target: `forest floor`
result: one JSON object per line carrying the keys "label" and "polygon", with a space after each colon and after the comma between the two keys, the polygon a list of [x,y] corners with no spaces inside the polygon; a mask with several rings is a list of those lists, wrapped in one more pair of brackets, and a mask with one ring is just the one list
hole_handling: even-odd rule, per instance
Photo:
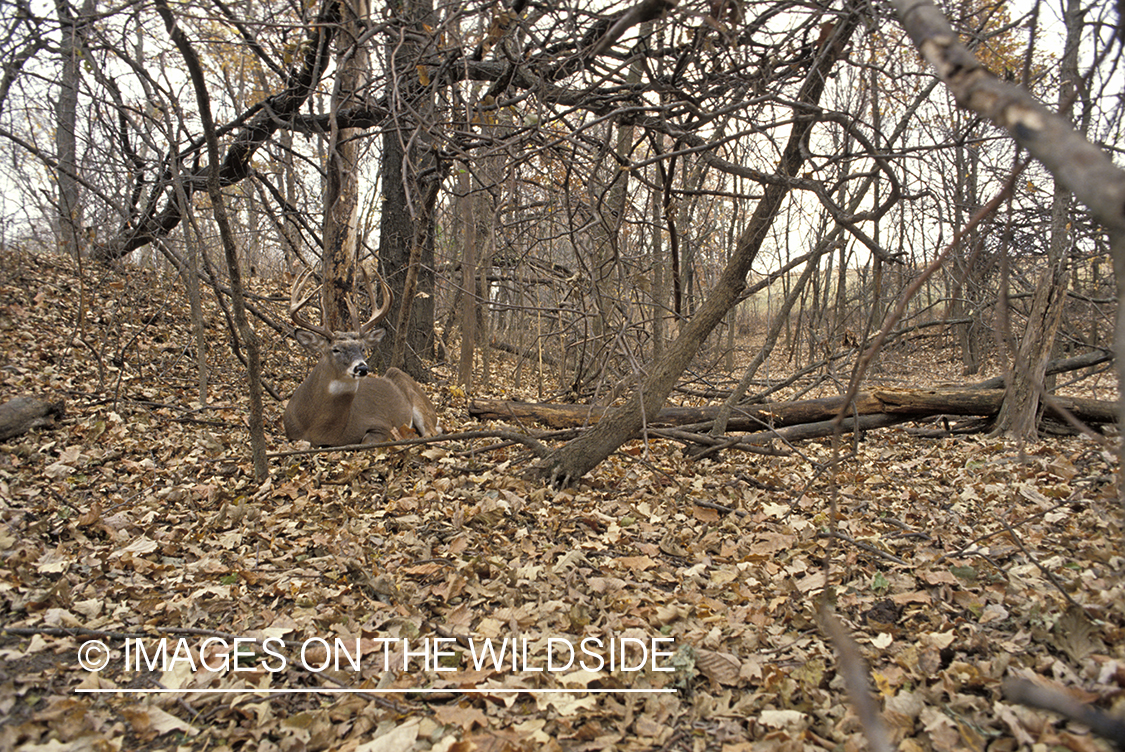
{"label": "forest floor", "polygon": [[[211,400],[199,405],[187,304],[175,281],[147,272],[88,268],[80,280],[66,260],[0,254],[0,403],[20,394],[67,401],[60,424],[0,442],[0,750],[745,750],[858,749],[867,746],[816,609],[826,599],[859,645],[892,740],[901,750],[1109,749],[1080,726],[1006,700],[1000,682],[1024,676],[1119,712],[1125,685],[1125,601],[1122,516],[1116,500],[1115,461],[1106,445],[1087,438],[1051,438],[1023,446],[981,435],[919,439],[902,426],[870,432],[836,462],[829,441],[802,443],[787,456],[732,454],[693,463],[672,442],[630,443],[571,490],[554,491],[528,477],[529,455],[488,438],[382,450],[273,456],[268,483],[252,481],[243,383],[220,312],[207,309]],[[262,325],[267,381],[287,396],[310,365],[293,340]],[[955,368],[936,354],[888,354],[883,373],[918,387]],[[439,373],[430,389],[447,431],[495,428],[466,419],[466,396]],[[267,431],[274,452],[296,449],[280,432],[281,402],[267,400]],[[512,377],[499,360],[487,396],[535,398],[503,387]],[[283,320],[282,283],[255,288],[280,299],[255,303]],[[1106,381],[1093,396],[1113,398]]]}

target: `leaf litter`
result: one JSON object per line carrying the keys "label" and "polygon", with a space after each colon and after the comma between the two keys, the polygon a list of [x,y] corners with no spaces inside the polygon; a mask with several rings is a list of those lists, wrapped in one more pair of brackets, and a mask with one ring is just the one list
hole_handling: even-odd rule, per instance
{"label": "leaf litter", "polygon": [[[738,750],[859,749],[867,742],[846,696],[833,648],[816,624],[816,600],[827,596],[860,646],[892,740],[902,750],[1108,749],[1108,745],[1056,716],[1006,702],[999,686],[1010,675],[1065,688],[1079,699],[1120,714],[1125,676],[1122,527],[1112,455],[1088,438],[1053,438],[1022,447],[987,437],[919,438],[898,427],[869,433],[853,455],[834,463],[830,441],[808,442],[789,458],[736,454],[692,463],[668,442],[627,446],[574,488],[556,492],[526,478],[527,453],[479,439],[353,453],[335,452],[274,457],[269,482],[254,484],[248,454],[241,371],[230,355],[220,314],[208,311],[211,402],[199,405],[187,305],[172,291],[162,303],[151,290],[176,284],[144,271],[104,272],[81,283],[65,261],[6,254],[0,262],[1,401],[24,394],[67,399],[68,417],[53,430],[34,431],[0,444],[0,747],[5,749],[500,750]],[[309,366],[293,344],[263,327],[268,378],[282,395],[291,392]],[[440,382],[429,387],[447,428],[469,428],[463,392]],[[266,415],[274,450],[289,450],[280,430],[281,403],[269,402]],[[106,666],[92,672],[80,651],[93,639],[109,646]],[[283,310],[281,289],[260,282],[278,318]],[[586,666],[565,652],[587,645]],[[498,375],[490,389],[511,398]],[[660,656],[637,662],[640,646]]]}

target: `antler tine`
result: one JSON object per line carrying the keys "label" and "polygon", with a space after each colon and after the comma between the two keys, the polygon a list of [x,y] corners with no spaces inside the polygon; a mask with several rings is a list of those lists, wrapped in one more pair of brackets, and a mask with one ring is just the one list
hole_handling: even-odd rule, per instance
{"label": "antler tine", "polygon": [[375,269],[375,275],[378,279],[381,288],[382,306],[376,309],[376,298],[371,279],[364,266],[360,264],[360,269],[363,279],[365,289],[369,298],[373,313],[370,319],[361,325],[359,329],[361,334],[366,333],[386,317],[390,311],[394,298],[391,288],[380,274]]}
{"label": "antler tine", "polygon": [[302,309],[310,303],[320,290],[320,286],[316,285],[302,300],[301,296],[312,274],[312,267],[305,269],[294,282],[291,291],[291,298],[289,308],[290,316],[294,324],[298,327],[321,335],[329,339],[333,339],[335,335],[329,328],[312,324],[301,313]]}

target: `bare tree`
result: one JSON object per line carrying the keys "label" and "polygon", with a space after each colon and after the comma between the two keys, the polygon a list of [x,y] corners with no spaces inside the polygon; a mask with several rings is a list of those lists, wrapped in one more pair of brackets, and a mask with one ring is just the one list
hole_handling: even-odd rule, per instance
{"label": "bare tree", "polygon": [[62,35],[60,46],[62,69],[56,109],[57,115],[55,138],[57,151],[58,213],[58,234],[60,246],[69,253],[77,255],[82,253],[85,240],[80,194],[80,185],[77,146],[78,110],[79,91],[81,84],[81,60],[83,56],[83,44],[84,28],[94,8],[94,0],[84,0],[82,8],[76,12],[68,0],[56,0],[56,10]]}
{"label": "bare tree", "polygon": [[231,294],[238,331],[247,352],[248,364],[247,373],[250,401],[250,431],[253,466],[256,480],[262,483],[268,476],[264,430],[260,351],[257,336],[250,326],[247,318],[238,255],[232,235],[221,188],[218,141],[211,112],[211,105],[202,67],[198,57],[165,0],[155,0],[155,5],[173,40],[183,56],[192,80],[207,148],[209,166],[207,188],[216,222],[220,230],[231,287]]}
{"label": "bare tree", "polygon": [[[1051,358],[1066,301],[1071,261],[1070,192],[1056,180],[1050,212],[1050,230],[1045,265],[1038,278],[1024,329],[1006,387],[1005,400],[996,421],[995,432],[1025,441],[1036,439],[1047,363]],[[1061,64],[1062,81],[1059,90],[1059,115],[1070,120],[1079,81],[1078,55],[1083,29],[1083,12],[1078,0],[1067,0],[1064,12],[1064,20],[1067,32]]]}
{"label": "bare tree", "polygon": [[812,113],[823,92],[828,73],[841,57],[861,16],[852,6],[837,22],[810,69],[796,101],[804,117],[797,117],[773,177],[719,280],[703,303],[682,329],[679,336],[669,347],[661,361],[655,364],[624,405],[611,411],[589,432],[552,453],[541,462],[542,473],[553,483],[565,485],[577,481],[643,428],[647,416],[655,415],[666,400],[676,381],[711,331],[737,301],[746,284],[746,276],[790,188],[789,180],[797,176],[805,159],[804,143],[817,119]]}
{"label": "bare tree", "polygon": [[368,68],[364,29],[369,20],[366,15],[369,4],[364,0],[340,3],[342,19],[340,32],[337,36],[336,74],[329,109],[328,149],[325,179],[323,237],[323,261],[322,310],[327,320],[322,323],[327,328],[337,328],[350,318],[347,302],[356,278],[360,166],[358,136],[354,129],[341,127],[339,113],[354,108],[366,83]]}
{"label": "bare tree", "polygon": [[[960,225],[1011,164],[1014,148],[970,115],[955,123],[947,103],[916,90],[917,63],[879,18],[879,6],[794,5],[783,0],[712,4],[701,0],[616,0],[602,7],[409,0],[372,17],[338,0],[315,6],[176,6],[177,23],[193,43],[211,96],[219,157],[212,161],[192,96],[184,97],[181,66],[148,6],[93,14],[81,27],[82,62],[76,125],[91,162],[60,171],[68,146],[39,138],[22,123],[58,122],[62,111],[43,112],[34,95],[45,86],[62,95],[74,90],[57,58],[32,42],[36,32],[63,39],[63,14],[12,20],[13,41],[0,41],[3,171],[55,226],[60,198],[37,187],[28,156],[55,174],[75,174],[86,224],[99,225],[101,258],[116,262],[151,244],[187,278],[208,281],[236,325],[228,274],[212,268],[209,251],[227,240],[210,220],[194,225],[189,248],[183,223],[216,169],[241,272],[323,263],[330,294],[342,300],[360,247],[375,251],[398,302],[388,360],[421,377],[432,349],[436,310],[462,338],[461,381],[468,382],[478,353],[507,349],[517,358],[517,378],[533,368],[537,394],[609,403],[634,389],[620,416],[554,454],[543,473],[556,482],[574,481],[639,430],[688,370],[698,379],[725,362],[728,381],[748,275],[760,280],[813,250],[817,237],[833,237],[835,253],[813,270],[792,270],[777,281],[793,315],[776,317],[766,334],[795,336],[757,359],[765,368],[787,357],[806,366],[882,319],[887,301],[910,286],[952,224]],[[949,326],[967,326],[966,367],[985,361],[974,344],[988,345],[1003,272],[1012,280],[1013,319],[1031,311],[1033,282],[1023,261],[1001,266],[1005,242],[1022,258],[1036,258],[1047,222],[1033,198],[1013,197],[1009,238],[989,227],[965,242],[954,265],[903,309],[912,327],[949,314]],[[1106,275],[1095,272],[1100,240],[1070,211],[1075,279],[1089,285],[1088,310],[1104,309]],[[986,54],[993,39],[1009,45],[1017,27],[985,22],[970,2],[960,21]],[[845,43],[841,35],[864,13],[876,33]],[[454,165],[466,172],[456,188],[447,179]],[[1094,326],[1065,338],[1097,340]],[[1046,328],[1023,338],[1042,346]]]}

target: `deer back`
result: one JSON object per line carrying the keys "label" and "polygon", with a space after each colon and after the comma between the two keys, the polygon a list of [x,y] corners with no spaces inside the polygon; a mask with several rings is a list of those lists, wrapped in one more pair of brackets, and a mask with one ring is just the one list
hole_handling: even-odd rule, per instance
{"label": "deer back", "polygon": [[441,433],[441,429],[438,419],[436,409],[416,381],[403,371],[393,367],[386,371],[384,378],[393,382],[403,394],[411,409],[412,423],[413,428],[420,436],[427,437]]}

